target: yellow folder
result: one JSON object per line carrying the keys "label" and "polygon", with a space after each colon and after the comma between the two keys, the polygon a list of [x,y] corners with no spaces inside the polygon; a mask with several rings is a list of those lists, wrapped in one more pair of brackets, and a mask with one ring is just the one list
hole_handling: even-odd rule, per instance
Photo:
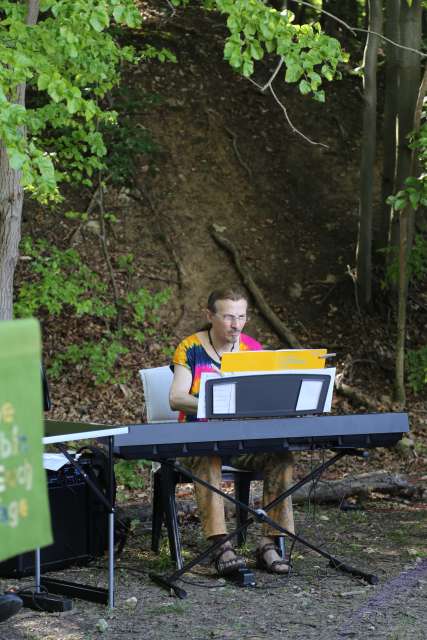
{"label": "yellow folder", "polygon": [[288,369],[320,369],[325,367],[327,349],[293,349],[289,350],[282,350],[272,351],[268,350],[256,351],[245,351],[224,353],[221,362],[221,371],[226,372],[259,371],[274,371]]}

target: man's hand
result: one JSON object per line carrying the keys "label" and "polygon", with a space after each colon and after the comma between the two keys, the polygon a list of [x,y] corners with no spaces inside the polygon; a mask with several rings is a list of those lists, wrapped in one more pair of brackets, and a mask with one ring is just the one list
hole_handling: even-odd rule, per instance
{"label": "man's hand", "polygon": [[169,395],[169,401],[171,409],[175,411],[177,410],[182,411],[187,414],[197,414],[198,399],[191,395],[190,392],[192,381],[192,376],[190,370],[181,365],[174,365],[174,375]]}

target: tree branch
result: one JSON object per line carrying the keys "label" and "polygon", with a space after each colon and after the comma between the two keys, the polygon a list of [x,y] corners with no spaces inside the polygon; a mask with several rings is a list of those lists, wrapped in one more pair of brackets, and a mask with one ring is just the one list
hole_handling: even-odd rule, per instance
{"label": "tree branch", "polygon": [[298,0],[299,4],[301,4],[312,8],[319,12],[324,14],[341,24],[350,31],[355,37],[356,32],[360,32],[377,36],[381,39],[399,48],[415,53],[421,57],[426,59],[427,54],[423,52],[413,48],[402,45],[390,39],[381,33],[367,29],[355,27],[350,26],[350,25],[341,19],[327,11],[318,7],[318,6],[304,0]]}
{"label": "tree branch", "polygon": [[102,176],[100,171],[99,175],[98,192],[99,217],[100,221],[100,232],[99,236],[105,260],[109,274],[112,288],[115,306],[117,310],[117,328],[121,329],[122,320],[121,317],[121,309],[118,290],[112,265],[108,249],[106,233],[104,200],[104,186],[102,182]]}
{"label": "tree branch", "polygon": [[309,143],[316,146],[320,146],[324,148],[330,148],[326,144],[314,141],[304,134],[299,130],[295,127],[291,121],[286,108],[282,102],[279,99],[274,90],[272,86],[269,86],[270,91],[273,96],[275,100],[279,105],[283,111],[286,119],[291,129],[291,131],[296,133]]}
{"label": "tree branch", "polygon": [[333,14],[309,2],[304,1],[302,0],[298,0],[299,4],[307,6],[313,8],[320,13],[322,13],[326,15],[341,24],[349,30],[355,35],[356,30],[343,20],[339,18]]}

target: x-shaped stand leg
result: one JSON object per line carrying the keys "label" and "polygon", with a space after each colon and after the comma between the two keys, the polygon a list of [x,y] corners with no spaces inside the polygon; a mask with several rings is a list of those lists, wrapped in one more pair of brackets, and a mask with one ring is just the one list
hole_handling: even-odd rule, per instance
{"label": "x-shaped stand leg", "polygon": [[204,551],[168,577],[150,573],[150,578],[159,585],[174,592],[180,598],[185,598],[188,593],[175,584],[180,577],[214,552],[223,544],[256,522],[266,523],[281,533],[286,535],[329,560],[330,566],[349,574],[363,579],[370,584],[376,584],[378,580],[377,576],[364,572],[345,563],[296,534],[284,528],[268,516],[268,512],[304,485],[321,475],[324,471],[346,455],[364,455],[360,451],[353,449],[346,449],[338,452],[331,458],[317,467],[298,482],[281,494],[271,502],[260,509],[254,509],[198,477],[176,462],[165,461],[162,463],[177,470],[191,480],[202,485],[245,510],[252,516],[243,524],[217,542],[211,545]]}

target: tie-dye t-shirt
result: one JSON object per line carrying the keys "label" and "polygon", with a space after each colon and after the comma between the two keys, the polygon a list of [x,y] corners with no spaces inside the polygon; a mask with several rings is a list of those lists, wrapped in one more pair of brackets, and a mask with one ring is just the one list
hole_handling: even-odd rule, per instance
{"label": "tie-dye t-shirt", "polygon": [[[192,382],[190,390],[190,394],[196,397],[199,395],[201,372],[212,372],[221,367],[220,363],[212,358],[205,350],[197,334],[193,334],[182,341],[177,347],[173,357],[173,364],[182,365],[191,371],[192,375]],[[240,351],[249,350],[253,351],[262,349],[262,345],[251,337],[242,333],[240,336]],[[197,420],[196,415],[186,414],[180,411],[179,418],[179,422],[193,421]]]}

